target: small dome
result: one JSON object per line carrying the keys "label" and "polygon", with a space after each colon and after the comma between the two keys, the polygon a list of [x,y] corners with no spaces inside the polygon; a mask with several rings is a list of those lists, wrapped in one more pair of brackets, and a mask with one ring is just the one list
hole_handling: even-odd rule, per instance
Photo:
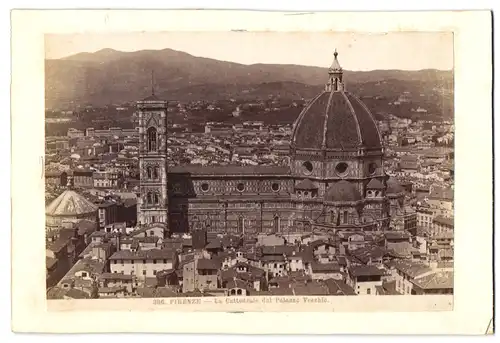
{"label": "small dome", "polygon": [[357,201],[361,200],[361,196],[356,186],[344,180],[335,183],[329,187],[326,193],[325,197],[325,201],[330,202],[350,202]]}
{"label": "small dome", "polygon": [[387,181],[387,189],[386,193],[389,194],[399,194],[404,192],[404,190],[397,179],[391,176]]}
{"label": "small dome", "polygon": [[97,211],[97,206],[85,198],[74,191],[70,190],[66,190],[54,200],[46,207],[46,215],[51,216],[79,216],[92,213]]}
{"label": "small dome", "polygon": [[368,184],[367,184],[366,188],[369,189],[383,189],[385,188],[381,181],[375,178],[372,178]]}

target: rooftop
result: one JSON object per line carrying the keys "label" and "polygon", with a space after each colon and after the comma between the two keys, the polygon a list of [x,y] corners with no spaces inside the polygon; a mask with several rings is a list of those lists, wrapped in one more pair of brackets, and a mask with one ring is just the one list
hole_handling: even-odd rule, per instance
{"label": "rooftop", "polygon": [[147,260],[162,259],[173,260],[176,255],[176,251],[169,249],[153,249],[149,250],[140,250],[135,252],[128,250],[121,250],[114,253],[110,258],[110,260]]}
{"label": "rooftop", "polygon": [[90,214],[97,211],[97,206],[96,206],[81,195],[76,192],[72,190],[66,190],[61,194],[49,204],[46,208],[46,215],[53,216],[77,216],[86,214]]}

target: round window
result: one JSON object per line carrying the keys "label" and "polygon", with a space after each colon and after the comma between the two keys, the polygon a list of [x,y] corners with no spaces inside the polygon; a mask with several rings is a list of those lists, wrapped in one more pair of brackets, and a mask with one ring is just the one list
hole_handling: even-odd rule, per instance
{"label": "round window", "polygon": [[348,164],[344,162],[341,162],[337,164],[335,168],[336,172],[340,175],[345,175],[347,171],[348,167]]}
{"label": "round window", "polygon": [[201,186],[201,190],[204,192],[208,191],[209,189],[209,187],[208,183],[203,183]]}
{"label": "round window", "polygon": [[238,183],[236,189],[237,187],[237,190],[241,192],[244,191],[245,187],[243,183]]}
{"label": "round window", "polygon": [[376,172],[377,166],[377,164],[375,163],[370,163],[368,166],[368,172],[371,176],[372,175]]}
{"label": "round window", "polygon": [[313,166],[311,162],[309,161],[307,161],[302,164],[304,171],[304,173],[308,174],[312,173],[313,169]]}
{"label": "round window", "polygon": [[274,192],[278,192],[280,190],[280,186],[279,183],[273,183],[271,186],[271,187]]}

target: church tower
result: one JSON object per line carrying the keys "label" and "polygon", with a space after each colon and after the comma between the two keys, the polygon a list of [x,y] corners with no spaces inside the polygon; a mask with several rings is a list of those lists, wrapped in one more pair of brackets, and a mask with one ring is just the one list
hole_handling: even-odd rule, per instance
{"label": "church tower", "polygon": [[140,180],[140,196],[137,207],[138,215],[138,223],[141,225],[158,222],[168,225],[167,170],[167,112],[168,102],[159,99],[154,93],[154,89],[152,89],[152,95],[137,103],[139,123],[139,158]]}

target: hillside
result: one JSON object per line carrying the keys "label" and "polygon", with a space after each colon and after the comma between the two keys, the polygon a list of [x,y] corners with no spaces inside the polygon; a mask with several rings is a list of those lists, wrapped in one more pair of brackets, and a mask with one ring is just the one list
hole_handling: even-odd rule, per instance
{"label": "hillside", "polygon": [[[134,101],[150,94],[151,86],[151,70],[155,71],[155,89],[163,98],[183,101],[221,99],[233,97],[266,97],[270,94],[278,94],[282,97],[291,98],[309,98],[319,91],[326,80],[327,68],[293,65],[256,64],[248,65],[193,56],[186,53],[169,49],[159,50],[145,50],[134,52],[122,52],[110,49],[105,49],[94,53],[81,53],[58,60],[46,60],[45,66],[46,90],[46,107],[51,108],[91,104],[97,106]],[[453,91],[453,77],[451,71],[425,70],[419,71],[377,70],[368,72],[346,71],[345,78],[348,84],[353,90],[366,83],[370,89],[364,89],[362,93],[371,93],[372,85],[384,80],[396,80],[396,90],[407,87],[412,88],[416,85],[433,88],[437,87]]]}

